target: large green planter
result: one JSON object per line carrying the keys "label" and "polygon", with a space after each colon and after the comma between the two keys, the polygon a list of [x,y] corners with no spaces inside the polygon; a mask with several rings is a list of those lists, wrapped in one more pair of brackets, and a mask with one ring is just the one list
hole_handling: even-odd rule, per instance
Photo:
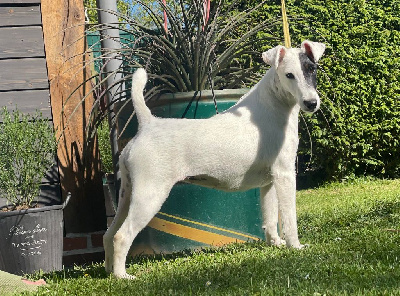
{"label": "large green planter", "polygon": [[[213,245],[221,245],[233,242],[242,242],[253,240],[263,239],[262,222],[259,200],[259,190],[255,189],[244,192],[225,192],[184,183],[178,183],[173,188],[167,200],[161,210],[145,229],[136,238],[133,245],[133,254],[148,253],[168,253]],[[208,118],[216,114],[211,91],[205,91],[201,93],[183,93],[163,95],[160,99],[148,103],[154,115],[166,118]],[[218,111],[222,112],[235,104],[240,97],[248,91],[246,88],[237,90],[224,90],[215,92],[218,104]],[[134,120],[126,126],[128,119],[132,113],[128,109],[122,111],[119,117],[119,130],[125,129],[119,143],[121,148],[134,136],[137,130],[137,124]]]}

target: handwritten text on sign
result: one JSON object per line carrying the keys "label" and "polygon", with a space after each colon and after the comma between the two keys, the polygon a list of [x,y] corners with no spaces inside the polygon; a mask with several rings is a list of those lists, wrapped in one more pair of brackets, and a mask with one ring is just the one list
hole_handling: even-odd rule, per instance
{"label": "handwritten text on sign", "polygon": [[46,244],[47,240],[43,239],[39,239],[35,237],[37,234],[42,233],[47,231],[47,229],[38,224],[32,229],[25,229],[24,226],[14,226],[10,229],[9,234],[10,237],[21,237],[21,242],[15,243],[17,242],[12,242],[12,247],[16,248],[21,250],[21,256],[30,256],[41,255],[41,249],[42,245]]}

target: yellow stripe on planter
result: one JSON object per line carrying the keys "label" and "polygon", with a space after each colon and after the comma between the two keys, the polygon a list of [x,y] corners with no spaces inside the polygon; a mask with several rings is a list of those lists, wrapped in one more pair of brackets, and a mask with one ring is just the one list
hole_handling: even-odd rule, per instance
{"label": "yellow stripe on planter", "polygon": [[[186,219],[168,214],[160,212],[159,211],[159,215],[163,216],[187,223],[192,226],[184,225],[157,217],[153,218],[151,222],[147,225],[151,228],[186,239],[195,241],[209,245],[220,246],[225,244],[237,242],[241,243],[245,242],[250,239],[253,240],[259,240],[259,238],[251,236],[241,233],[202,223]],[[196,228],[196,226],[200,226],[211,229],[211,231],[204,230]],[[226,233],[226,235],[212,232],[212,230],[216,230],[220,232]],[[235,236],[229,236],[229,234],[233,234]],[[243,239],[237,238],[239,237]]]}
{"label": "yellow stripe on planter", "polygon": [[203,226],[208,228],[217,230],[233,234],[237,236],[239,236],[247,238],[253,240],[259,240],[259,238],[245,234],[222,228],[207,224],[194,221],[186,219],[168,214],[161,212],[157,213],[160,215],[161,215],[178,220],[190,223],[197,225]]}
{"label": "yellow stripe on planter", "polygon": [[192,240],[214,246],[219,246],[230,243],[238,242],[242,243],[246,241],[226,236],[194,228],[169,221],[155,217],[151,221],[148,226],[154,229],[170,234],[178,236],[183,238]]}

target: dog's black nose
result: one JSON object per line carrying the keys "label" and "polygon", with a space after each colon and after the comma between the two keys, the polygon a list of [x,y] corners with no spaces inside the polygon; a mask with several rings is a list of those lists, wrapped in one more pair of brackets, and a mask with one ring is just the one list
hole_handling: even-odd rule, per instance
{"label": "dog's black nose", "polygon": [[304,101],[304,105],[311,111],[315,110],[316,106],[317,108],[318,101],[316,99],[312,99],[310,100]]}

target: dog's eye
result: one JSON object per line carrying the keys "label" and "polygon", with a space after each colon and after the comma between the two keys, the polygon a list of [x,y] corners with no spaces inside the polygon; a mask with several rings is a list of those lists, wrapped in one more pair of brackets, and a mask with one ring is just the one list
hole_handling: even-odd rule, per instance
{"label": "dog's eye", "polygon": [[286,76],[288,79],[293,79],[296,77],[291,73],[287,73]]}

